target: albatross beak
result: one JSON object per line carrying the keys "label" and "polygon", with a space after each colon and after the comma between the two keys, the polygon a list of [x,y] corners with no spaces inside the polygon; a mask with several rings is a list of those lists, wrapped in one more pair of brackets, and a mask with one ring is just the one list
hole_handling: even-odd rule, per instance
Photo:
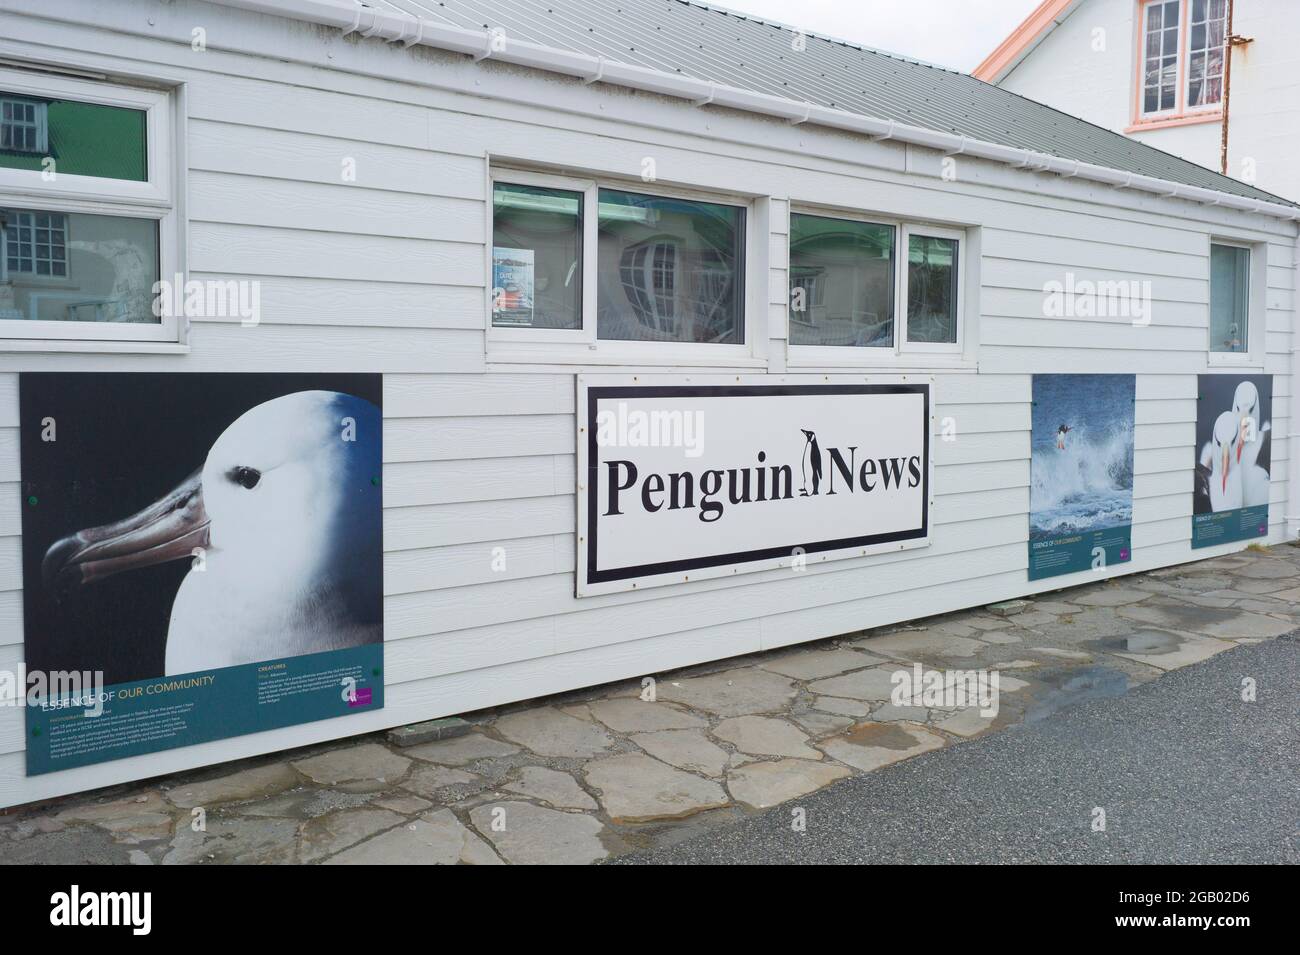
{"label": "albatross beak", "polygon": [[1230,464],[1230,455],[1229,448],[1225,447],[1223,451],[1222,468],[1222,489],[1226,494],[1226,485]]}
{"label": "albatross beak", "polygon": [[1242,419],[1239,424],[1236,445],[1236,459],[1239,464],[1244,446],[1244,434],[1246,430],[1246,420]]}
{"label": "albatross beak", "polygon": [[119,522],[81,530],[56,542],[48,549],[42,563],[42,577],[47,588],[57,593],[125,571],[191,556],[193,548],[207,546],[209,542],[209,520],[204,509],[201,488],[201,470],[197,470],[162,498]]}

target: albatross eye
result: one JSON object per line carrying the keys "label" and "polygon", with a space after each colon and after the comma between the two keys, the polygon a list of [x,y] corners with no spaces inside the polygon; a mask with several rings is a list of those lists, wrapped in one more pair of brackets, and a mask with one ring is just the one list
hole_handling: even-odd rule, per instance
{"label": "albatross eye", "polygon": [[227,475],[232,481],[239,484],[246,489],[252,489],[259,483],[261,476],[261,472],[253,468],[244,466],[238,466],[231,469]]}

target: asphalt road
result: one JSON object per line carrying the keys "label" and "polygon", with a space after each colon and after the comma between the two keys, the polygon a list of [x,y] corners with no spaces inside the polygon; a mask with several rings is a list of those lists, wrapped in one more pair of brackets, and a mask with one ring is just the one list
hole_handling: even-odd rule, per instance
{"label": "asphalt road", "polygon": [[[618,864],[896,863],[1300,863],[1300,637],[1295,633],[1266,643],[1239,647],[1135,688],[1123,696],[1080,703],[1039,722],[924,755],[869,774],[848,778],[812,795],[664,849],[622,857]],[[1242,678],[1256,679],[1257,702],[1241,701]],[[793,831],[792,807],[806,809],[806,832]],[[1105,809],[1106,831],[1093,831],[1094,807]]]}

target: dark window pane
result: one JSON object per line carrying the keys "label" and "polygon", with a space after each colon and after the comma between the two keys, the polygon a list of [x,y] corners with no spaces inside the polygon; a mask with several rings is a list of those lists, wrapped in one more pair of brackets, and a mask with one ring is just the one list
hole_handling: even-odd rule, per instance
{"label": "dark window pane", "polygon": [[1229,246],[1211,245],[1210,280],[1211,305],[1210,316],[1210,350],[1214,352],[1243,353],[1248,350],[1249,249]]}
{"label": "dark window pane", "polygon": [[790,283],[789,340],[791,345],[815,345],[892,347],[894,343],[894,257],[895,229],[891,226],[794,213],[790,227]]}
{"label": "dark window pane", "polygon": [[600,339],[729,344],[743,344],[743,257],[744,211],[741,207],[601,189],[599,194],[598,299],[597,335]]}
{"label": "dark window pane", "polygon": [[0,90],[0,99],[6,106],[0,119],[0,167],[29,170],[43,170],[46,157],[54,159],[58,173],[135,181],[147,180],[146,112],[142,110],[58,99],[32,97]]}
{"label": "dark window pane", "polygon": [[493,277],[493,325],[500,327],[524,327],[554,329],[580,329],[582,325],[582,288],[583,196],[581,192],[503,183],[494,184]]}
{"label": "dark window pane", "polygon": [[158,280],[158,221],[146,218],[55,212],[7,207],[0,209],[0,228],[4,231],[8,282],[0,286],[0,319],[17,320],[159,323],[160,319],[153,314],[154,288]]}
{"label": "dark window pane", "polygon": [[958,262],[958,243],[954,240],[913,234],[909,238],[908,261],[908,294],[907,339],[912,342],[935,343],[953,343],[957,342]]}

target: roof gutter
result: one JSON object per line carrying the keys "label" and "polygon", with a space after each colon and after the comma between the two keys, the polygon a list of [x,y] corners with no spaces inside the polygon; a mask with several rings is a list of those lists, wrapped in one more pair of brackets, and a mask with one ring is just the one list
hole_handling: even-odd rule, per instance
{"label": "roof gutter", "polygon": [[1168,181],[1046,154],[779,97],[516,39],[501,42],[492,30],[469,30],[435,21],[338,0],[209,0],[222,5],[327,26],[407,46],[422,45],[470,56],[477,60],[492,58],[515,65],[687,100],[698,106],[712,105],[865,135],[875,139],[891,139],[954,154],[972,156],[1020,168],[1254,213],[1290,221],[1300,220],[1300,208]]}

